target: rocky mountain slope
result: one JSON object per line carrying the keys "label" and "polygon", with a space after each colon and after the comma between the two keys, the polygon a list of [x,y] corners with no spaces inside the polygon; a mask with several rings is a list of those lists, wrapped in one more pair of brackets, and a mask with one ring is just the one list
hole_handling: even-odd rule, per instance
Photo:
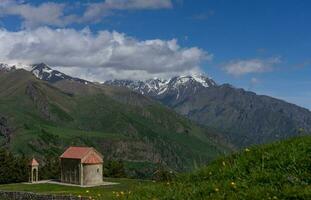
{"label": "rocky mountain slope", "polygon": [[177,111],[179,113],[204,126],[211,127],[224,133],[228,141],[239,147],[264,143],[285,138],[292,136],[298,135],[303,131],[311,133],[311,111],[292,104],[268,96],[258,95],[255,93],[236,88],[228,84],[218,85],[211,79],[203,75],[196,75],[192,76],[185,76],[175,77],[169,80],[163,80],[155,79],[144,81],[118,80],[108,81],[104,84],[125,87],[126,87],[157,100]]}
{"label": "rocky mountain slope", "polygon": [[[311,112],[308,110],[281,100],[236,88],[228,84],[218,85],[210,78],[204,75],[193,75],[174,77],[168,80],[162,80],[157,78],[144,81],[120,80],[116,80],[108,81],[101,85],[92,83],[87,81],[72,77],[52,69],[44,63],[23,67],[34,74],[38,78],[47,82],[67,93],[83,95],[93,95],[104,89],[114,100],[137,105],[137,99],[143,99],[136,93],[130,93],[135,97],[129,98],[125,97],[121,91],[127,88],[158,101],[190,119],[204,126],[223,133],[219,136],[228,143],[231,143],[238,147],[264,143],[289,137],[301,134],[301,132],[311,133]],[[15,70],[21,66],[10,67],[4,64],[2,69],[10,69]]]}
{"label": "rocky mountain slope", "polygon": [[[0,144],[20,154],[32,155],[34,154],[38,156],[47,154],[58,155],[69,145],[81,145],[94,146],[105,155],[105,159],[120,159],[133,163],[143,163],[155,164],[160,163],[176,170],[188,170],[198,165],[203,164],[226,152],[227,148],[216,141],[218,133],[199,127],[187,119],[149,98],[128,89],[94,84],[64,76],[59,76],[51,71],[43,72],[52,74],[52,76],[36,72],[37,66],[28,71],[21,69],[12,68],[0,71]],[[60,80],[51,79],[53,75],[64,78]],[[37,75],[40,79],[36,78],[31,72]],[[43,80],[47,78],[49,82]]]}
{"label": "rocky mountain slope", "polygon": [[120,80],[112,80],[104,82],[107,85],[112,85],[122,87],[127,87],[135,91],[145,95],[150,96],[157,99],[161,99],[166,98],[169,96],[175,99],[175,101],[178,101],[189,95],[196,94],[200,89],[205,88],[216,86],[216,83],[211,79],[205,76],[200,74],[201,75],[185,76],[173,77],[172,79],[166,80],[159,79],[157,78],[144,81]]}
{"label": "rocky mountain slope", "polygon": [[44,63],[41,63],[29,65],[22,64],[10,65],[4,63],[0,63],[0,71],[13,71],[17,69],[22,69],[26,70],[30,72],[38,78],[38,79],[46,81],[50,83],[56,83],[56,82],[64,80],[73,81],[86,84],[90,83],[89,81],[73,77],[72,77],[61,72],[53,69]]}

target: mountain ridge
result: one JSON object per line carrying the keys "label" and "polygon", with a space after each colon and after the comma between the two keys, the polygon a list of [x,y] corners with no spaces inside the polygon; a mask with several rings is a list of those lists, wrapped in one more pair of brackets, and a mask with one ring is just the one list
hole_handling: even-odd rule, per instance
{"label": "mountain ridge", "polygon": [[214,137],[216,133],[200,127],[194,123],[170,109],[149,98],[125,88],[119,88],[108,86],[102,86],[94,84],[86,84],[70,80],[63,80],[52,83],[38,79],[31,72],[21,69],[6,71],[0,71],[0,144],[16,153],[39,156],[46,155],[58,155],[69,145],[93,146],[105,155],[107,159],[121,159],[127,162],[150,163],[154,165],[160,163],[175,170],[190,170],[196,165],[201,165],[230,150],[225,145],[217,142]]}
{"label": "mountain ridge", "polygon": [[[159,93],[149,92],[143,89],[149,84],[148,81],[131,81],[127,80],[107,81],[104,84],[126,87],[150,97],[173,109],[177,112],[198,123],[203,126],[215,128],[217,130],[224,133],[227,137],[228,142],[240,147],[264,143],[287,138],[288,137],[299,135],[303,130],[311,134],[311,114],[310,110],[282,100],[265,95],[258,95],[253,92],[238,88],[236,88],[229,84],[218,85],[212,80],[207,77],[205,79],[201,78],[200,80],[206,80],[205,84],[190,76],[187,77],[188,81],[182,82],[177,82],[184,77],[175,77],[176,82],[172,81],[163,81],[167,86],[165,92]],[[179,83],[177,87],[168,83],[175,83]]]}
{"label": "mountain ridge", "polygon": [[[39,79],[50,83],[54,86],[68,93],[83,95],[93,95],[104,90],[112,96],[115,100],[123,102],[130,102],[131,96],[123,97],[124,93],[115,92],[126,88],[133,91],[132,95],[140,94],[155,100],[172,109],[191,120],[205,127],[211,128],[219,132],[224,133],[221,137],[225,136],[226,143],[233,144],[237,147],[240,147],[264,143],[289,137],[299,135],[302,131],[311,132],[311,112],[307,109],[298,106],[275,98],[264,95],[257,95],[256,93],[233,87],[232,85],[226,84],[219,85],[212,79],[204,75],[193,75],[179,76],[166,80],[155,78],[144,81],[134,80],[115,80],[107,81],[102,84],[88,82],[84,80],[71,77],[65,74],[60,78],[54,76],[60,72],[53,70],[45,64],[32,65],[31,71]],[[38,74],[46,74],[43,76],[38,76]],[[111,89],[111,86],[116,87],[116,89]],[[142,99],[138,95],[136,98]],[[131,102],[136,104],[136,100]]]}
{"label": "mountain ridge", "polygon": [[91,82],[86,80],[70,76],[57,70],[52,69],[51,67],[44,63],[30,64],[29,65],[18,63],[20,64],[11,65],[3,63],[0,63],[0,69],[8,71],[19,69],[23,69],[30,72],[39,79],[53,83],[63,80],[67,80],[74,81],[86,84],[92,83]]}
{"label": "mountain ridge", "polygon": [[179,88],[185,86],[190,85],[192,86],[191,90],[195,90],[194,91],[203,87],[204,88],[218,85],[213,80],[202,74],[193,74],[191,75],[186,75],[176,76],[166,80],[157,78],[149,79],[144,81],[136,80],[109,80],[104,82],[104,84],[117,86],[122,87],[127,87],[135,91],[145,95],[152,96],[164,95],[171,92],[173,90],[178,91]]}

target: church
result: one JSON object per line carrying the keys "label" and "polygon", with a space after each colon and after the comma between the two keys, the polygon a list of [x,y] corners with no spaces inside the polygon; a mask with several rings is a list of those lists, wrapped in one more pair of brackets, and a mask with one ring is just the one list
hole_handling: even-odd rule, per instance
{"label": "church", "polygon": [[97,185],[103,183],[103,156],[97,151],[91,147],[70,147],[60,156],[61,172],[61,182],[65,183],[81,185],[82,186],[93,185]]}

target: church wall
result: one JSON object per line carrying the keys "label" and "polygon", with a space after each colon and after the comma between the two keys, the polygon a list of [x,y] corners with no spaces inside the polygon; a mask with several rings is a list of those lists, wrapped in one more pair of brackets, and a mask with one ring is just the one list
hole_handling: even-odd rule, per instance
{"label": "church wall", "polygon": [[101,164],[97,164],[89,165],[85,164],[84,166],[83,164],[83,184],[86,185],[92,185],[99,184],[103,182],[103,165]]}

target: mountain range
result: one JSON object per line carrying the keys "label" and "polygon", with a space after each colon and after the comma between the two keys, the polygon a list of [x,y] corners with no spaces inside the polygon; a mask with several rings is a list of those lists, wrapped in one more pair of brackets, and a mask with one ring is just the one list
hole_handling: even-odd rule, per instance
{"label": "mountain range", "polygon": [[152,99],[126,88],[97,84],[68,76],[60,72],[53,70],[44,64],[24,66],[22,70],[17,67],[1,64],[0,69],[0,145],[5,147],[16,153],[26,155],[34,155],[38,157],[49,155],[58,156],[67,146],[92,146],[99,150],[107,159],[124,160],[129,167],[136,168],[130,171],[134,172],[138,168],[145,170],[150,167],[160,164],[175,170],[183,171],[192,169],[196,166],[205,164],[219,156],[231,151],[233,149],[219,138],[220,133],[200,126],[171,109]]}
{"label": "mountain range", "polygon": [[213,128],[218,131],[222,132],[228,142],[233,144],[238,147],[242,147],[257,144],[265,143],[305,133],[311,133],[311,112],[307,109],[295,105],[275,98],[263,95],[257,95],[256,93],[237,88],[227,84],[218,85],[215,81],[208,77],[202,74],[200,75],[191,75],[174,77],[168,80],[152,79],[144,81],[122,80],[118,80],[106,81],[105,84],[121,87],[126,87],[132,90],[152,98],[171,108],[195,122],[206,127]]}
{"label": "mountain range", "polygon": [[[56,70],[52,69],[44,63],[21,67],[34,75],[43,83],[53,87],[68,95],[77,96],[86,95],[93,96],[99,93],[108,96],[113,100],[128,106],[145,106],[150,104],[160,106],[160,108],[180,117],[177,113],[191,120],[192,125],[198,124],[204,131],[208,130],[209,136],[228,147],[233,148],[239,148],[251,145],[265,143],[311,132],[311,112],[307,109],[298,106],[275,98],[236,88],[228,84],[217,84],[214,80],[203,74],[198,74],[172,77],[171,79],[165,80],[157,78],[146,80],[110,80],[100,84],[72,77]],[[0,67],[7,71],[14,71],[21,66],[10,66],[3,64]],[[217,134],[210,134],[212,132]],[[87,105],[91,104],[86,102]],[[176,113],[172,112],[173,109]]]}

